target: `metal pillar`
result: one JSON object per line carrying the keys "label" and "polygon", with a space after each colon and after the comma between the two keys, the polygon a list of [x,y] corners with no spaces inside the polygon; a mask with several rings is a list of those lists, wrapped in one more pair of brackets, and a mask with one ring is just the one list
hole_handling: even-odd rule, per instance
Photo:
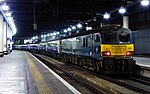
{"label": "metal pillar", "polygon": [[12,37],[13,33],[10,27],[7,25],[7,50],[9,54],[12,50]]}
{"label": "metal pillar", "polygon": [[3,17],[0,13],[0,55],[2,58],[4,54],[3,51]]}
{"label": "metal pillar", "polygon": [[129,28],[129,17],[127,16],[123,16],[123,27],[125,28]]}
{"label": "metal pillar", "polygon": [[8,54],[7,49],[7,25],[5,21],[3,23],[3,51],[6,56]]}

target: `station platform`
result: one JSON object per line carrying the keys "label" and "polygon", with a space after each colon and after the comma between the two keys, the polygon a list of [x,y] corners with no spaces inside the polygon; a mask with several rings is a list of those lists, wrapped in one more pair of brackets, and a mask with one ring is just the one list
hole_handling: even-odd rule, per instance
{"label": "station platform", "polygon": [[50,69],[35,57],[31,54],[27,52],[21,51],[13,51],[12,53],[3,57],[0,57],[0,94],[79,94],[81,93],[63,79],[53,71]]}
{"label": "station platform", "polygon": [[134,57],[134,60],[136,60],[136,65],[138,65],[144,67],[150,68],[150,57],[146,57],[142,56],[143,57],[136,57],[138,56]]}

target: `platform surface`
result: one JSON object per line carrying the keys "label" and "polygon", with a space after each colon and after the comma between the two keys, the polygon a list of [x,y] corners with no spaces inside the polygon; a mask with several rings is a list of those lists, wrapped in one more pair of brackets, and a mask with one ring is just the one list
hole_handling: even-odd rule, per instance
{"label": "platform surface", "polygon": [[28,52],[20,51],[14,51],[10,54],[0,58],[0,94],[80,94],[80,92],[78,91],[72,86],[64,80],[58,75],[53,71],[47,67],[40,61],[29,53]]}
{"label": "platform surface", "polygon": [[134,57],[134,60],[136,60],[136,64],[143,67],[149,67],[150,69],[150,58],[148,57]]}

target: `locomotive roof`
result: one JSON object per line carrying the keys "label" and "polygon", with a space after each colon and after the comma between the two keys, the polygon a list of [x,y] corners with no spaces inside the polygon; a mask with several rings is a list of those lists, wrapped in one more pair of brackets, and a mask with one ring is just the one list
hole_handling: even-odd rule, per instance
{"label": "locomotive roof", "polygon": [[106,25],[102,27],[93,29],[88,31],[84,30],[79,31],[79,33],[74,33],[71,35],[66,36],[58,39],[50,40],[43,42],[42,43],[53,41],[62,39],[73,38],[74,37],[87,35],[97,33],[110,33],[110,31],[114,31],[122,28],[122,26],[117,24],[108,24],[110,25]]}
{"label": "locomotive roof", "polygon": [[104,33],[110,33],[106,31],[112,31],[117,30],[121,28],[122,28],[122,26],[117,24],[108,24],[110,25],[106,25],[102,27],[93,29],[88,31],[84,30],[85,31],[81,30],[83,31],[79,31],[79,33],[76,33],[62,38],[61,39],[71,38],[74,37],[86,35],[97,33],[101,33],[99,32]]}

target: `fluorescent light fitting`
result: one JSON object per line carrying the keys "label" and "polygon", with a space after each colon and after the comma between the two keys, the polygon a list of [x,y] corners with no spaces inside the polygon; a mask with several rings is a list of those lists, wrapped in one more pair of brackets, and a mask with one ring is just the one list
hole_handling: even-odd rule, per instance
{"label": "fluorescent light fitting", "polygon": [[122,7],[119,9],[119,13],[123,14],[126,13],[126,8]]}
{"label": "fluorescent light fitting", "polygon": [[71,31],[71,28],[66,29],[69,31]]}
{"label": "fluorescent light fitting", "polygon": [[0,2],[6,1],[4,0],[0,0]]}
{"label": "fluorescent light fitting", "polygon": [[66,34],[67,30],[66,29],[63,30]]}
{"label": "fluorescent light fitting", "polygon": [[11,17],[6,18],[9,20],[7,21],[13,21],[13,18]]}
{"label": "fluorescent light fitting", "polygon": [[7,3],[4,4],[1,6],[2,10],[6,11],[9,10],[9,6],[7,5],[5,4]]}
{"label": "fluorescent light fitting", "polygon": [[11,14],[11,12],[7,12],[4,14],[8,17],[11,17],[12,12]]}
{"label": "fluorescent light fitting", "polygon": [[58,35],[61,33],[59,32],[55,33]]}
{"label": "fluorescent light fitting", "polygon": [[54,32],[53,34],[54,36],[58,34]]}
{"label": "fluorescent light fitting", "polygon": [[72,26],[72,29],[75,30],[76,28],[76,26]]}
{"label": "fluorescent light fitting", "polygon": [[141,3],[142,6],[148,6],[149,4],[149,0],[142,0]]}
{"label": "fluorescent light fitting", "polygon": [[109,13],[105,13],[103,16],[104,19],[109,19],[110,18],[110,14]]}
{"label": "fluorescent light fitting", "polygon": [[78,29],[79,28],[82,28],[82,24],[78,23],[80,24],[77,24]]}
{"label": "fluorescent light fitting", "polygon": [[47,37],[51,35],[49,34],[47,34]]}

